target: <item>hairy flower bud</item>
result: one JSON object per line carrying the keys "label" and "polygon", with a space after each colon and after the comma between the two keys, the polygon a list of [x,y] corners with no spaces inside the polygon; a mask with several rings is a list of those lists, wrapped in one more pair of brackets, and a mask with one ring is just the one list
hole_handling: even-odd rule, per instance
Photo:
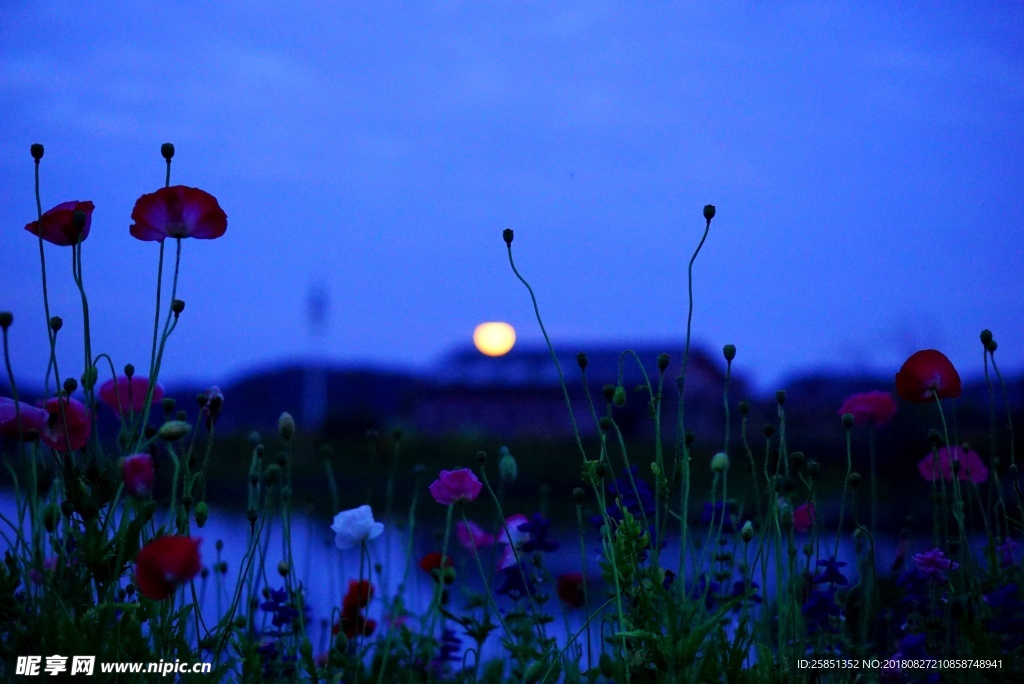
{"label": "hairy flower bud", "polygon": [[508,483],[512,483],[517,479],[518,469],[516,460],[505,446],[500,449],[499,471],[504,481]]}
{"label": "hairy flower bud", "polygon": [[296,428],[295,421],[289,412],[283,412],[279,418],[279,423],[278,427],[280,436],[286,441],[290,441],[294,436]]}
{"label": "hairy flower bud", "polygon": [[180,420],[172,420],[164,423],[159,429],[158,434],[161,439],[168,442],[173,442],[187,435],[190,431],[191,427],[187,422]]}
{"label": "hairy flower bud", "polygon": [[729,460],[728,455],[723,452],[720,452],[715,454],[711,460],[711,468],[712,472],[725,472],[729,466]]}

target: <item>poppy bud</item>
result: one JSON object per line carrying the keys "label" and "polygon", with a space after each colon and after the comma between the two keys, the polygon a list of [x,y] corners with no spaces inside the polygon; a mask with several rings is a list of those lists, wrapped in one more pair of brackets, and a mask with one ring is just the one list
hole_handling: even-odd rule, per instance
{"label": "poppy bud", "polygon": [[174,412],[176,407],[176,400],[172,398],[168,397],[162,400],[161,405],[164,412],[168,416]]}
{"label": "poppy bud", "polygon": [[621,408],[626,402],[626,394],[625,390],[623,386],[620,385],[615,388],[612,399],[613,404],[617,407]]}
{"label": "poppy bud", "polygon": [[714,455],[711,461],[711,468],[712,472],[724,472],[728,469],[729,463],[729,457],[723,452],[719,452]]}
{"label": "poppy bud", "polygon": [[476,459],[479,465],[485,465],[487,458],[486,452],[481,450],[476,452]]}
{"label": "poppy bud", "polygon": [[790,464],[793,469],[798,472],[802,469],[805,463],[805,456],[803,452],[799,451],[795,451],[790,454]]}
{"label": "poppy bud", "polygon": [[258,514],[256,508],[249,508],[246,512],[246,516],[251,525],[254,525],[258,518]]}
{"label": "poppy bud", "polygon": [[585,370],[588,364],[588,358],[586,353],[581,351],[576,355],[577,364],[581,370]]}
{"label": "poppy bud", "polygon": [[158,430],[158,434],[161,439],[168,442],[173,442],[187,435],[190,431],[191,427],[187,422],[179,420],[165,422]]}
{"label": "poppy bud", "polygon": [[736,349],[735,345],[728,344],[723,347],[723,354],[726,361],[731,363],[734,359],[736,355]]}
{"label": "poppy bud", "polygon": [[752,539],[754,535],[754,530],[752,524],[752,522],[748,520],[743,524],[741,531],[741,537],[745,543],[749,543]]}
{"label": "poppy bud", "polygon": [[709,204],[704,207],[703,211],[703,215],[705,219],[709,222],[713,219],[716,213],[716,209],[714,205]]}
{"label": "poppy bud", "polygon": [[780,390],[776,392],[776,398],[777,402],[780,406],[784,404],[786,397],[786,390]]}
{"label": "poppy bud", "polygon": [[986,345],[986,349],[990,354],[995,352],[998,346],[995,340],[990,340],[990,342]]}
{"label": "poppy bud", "polygon": [[2,311],[0,314],[0,329],[6,330],[10,327],[13,322],[13,313],[6,311]]}
{"label": "poppy bud", "polygon": [[193,501],[193,497],[190,495],[184,495],[181,499],[182,504],[186,511],[186,512],[190,511]]}
{"label": "poppy bud", "polygon": [[63,386],[66,393],[70,395],[77,389],[78,385],[78,381],[73,378],[68,377],[63,383]]}
{"label": "poppy bud", "polygon": [[69,517],[73,514],[74,510],[74,503],[69,500],[64,500],[61,504],[60,509],[65,518]]}
{"label": "poppy bud", "polygon": [[611,418],[607,416],[602,416],[599,420],[599,426],[602,431],[605,432],[609,431],[612,427],[613,423]]}
{"label": "poppy bud", "polygon": [[174,299],[171,303],[171,309],[174,314],[176,318],[182,313],[185,307],[185,301],[178,299]]}
{"label": "poppy bud", "polygon": [[661,353],[657,358],[657,365],[660,371],[664,372],[668,367],[670,362],[670,358],[669,354],[665,353]]}
{"label": "poppy bud", "polygon": [[514,233],[512,229],[504,229],[502,234],[504,242],[509,246],[511,245],[514,237]]}
{"label": "poppy bud", "polygon": [[161,145],[161,155],[165,160],[170,161],[173,157],[175,153],[175,148],[173,144],[168,142]]}
{"label": "poppy bud", "polygon": [[765,423],[763,429],[763,431],[766,438],[771,438],[774,433],[774,426],[769,423]]}
{"label": "poppy bud", "polygon": [[63,325],[63,320],[59,317],[55,316],[50,319],[50,327],[53,332],[57,332],[61,329]]}
{"label": "poppy bud", "polygon": [[852,428],[856,419],[852,413],[844,413],[841,418],[842,425],[848,430]]}
{"label": "poppy bud", "polygon": [[985,328],[980,334],[980,339],[983,346],[987,349],[989,344],[993,339],[993,335],[991,331]]}
{"label": "poppy bud", "polygon": [[44,145],[37,143],[35,143],[30,145],[30,152],[32,157],[36,162],[40,161],[44,154]]}
{"label": "poppy bud", "polygon": [[289,563],[286,561],[279,561],[277,568],[278,572],[282,577],[286,577],[289,573],[290,569]]}
{"label": "poppy bud", "polygon": [[504,482],[511,483],[517,479],[518,469],[516,460],[506,448],[502,446],[501,455],[499,462],[499,470]]}
{"label": "poppy bud", "polygon": [[195,519],[198,527],[202,528],[205,524],[209,515],[209,510],[206,502],[199,502],[195,508]]}
{"label": "poppy bud", "polygon": [[296,428],[295,421],[289,412],[283,412],[279,418],[279,434],[286,442],[291,440],[294,436]]}

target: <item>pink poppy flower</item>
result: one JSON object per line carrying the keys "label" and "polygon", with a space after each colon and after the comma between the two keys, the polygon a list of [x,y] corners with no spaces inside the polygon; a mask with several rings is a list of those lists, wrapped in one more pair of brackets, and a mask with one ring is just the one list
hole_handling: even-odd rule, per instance
{"label": "pink poppy flower", "polygon": [[961,393],[961,380],[955,368],[945,355],[938,351],[929,349],[916,352],[909,357],[895,377],[897,393],[904,400],[914,403],[922,403],[934,401],[936,397],[940,399],[960,397]]}
{"label": "pink poppy flower", "polygon": [[[958,480],[979,483],[987,481],[989,472],[979,456],[976,452],[969,450],[965,452],[960,446],[951,447],[944,447],[939,449],[939,476],[944,479],[953,480],[952,461],[960,461],[960,469],[958,475]],[[933,480],[935,460],[932,453],[928,453],[918,464],[919,471],[924,479],[929,482]]]}
{"label": "pink poppy flower", "polygon": [[[5,397],[0,397],[0,436],[8,438],[18,439],[23,437],[30,430],[41,431],[50,415],[46,410],[18,401]],[[19,433],[18,422],[20,417],[21,430]]]}
{"label": "pink poppy flower", "polygon": [[[59,399],[55,397],[46,401],[44,408],[48,414],[47,422],[43,426],[40,433],[40,438],[43,443],[57,451],[66,452],[76,450],[85,446],[91,433],[91,414],[82,403],[74,399],[68,398]],[[61,404],[64,408],[64,417],[62,418]]]}
{"label": "pink poppy flower", "polygon": [[216,198],[203,190],[179,185],[164,188],[142,196],[137,200],[132,213],[133,224],[130,228],[131,235],[143,241],[162,241],[166,238],[185,238],[212,239],[222,236],[226,231],[227,219]]}
{"label": "pink poppy flower", "polygon": [[918,570],[931,577],[938,579],[944,579],[944,573],[958,568],[960,565],[945,557],[944,553],[940,549],[936,548],[931,551],[914,555],[913,560]]}
{"label": "pink poppy flower", "polygon": [[154,464],[151,456],[146,453],[139,453],[126,457],[122,462],[122,472],[126,490],[136,498],[144,498],[151,495],[155,477]]}
{"label": "pink poppy flower", "polygon": [[[71,246],[83,242],[88,236],[91,226],[91,219],[94,208],[93,201],[68,201],[60,204],[44,213],[41,221],[34,221],[26,225],[25,229],[35,235],[40,235],[40,222],[42,226],[41,235],[44,240],[59,246]],[[75,211],[82,211],[85,215],[85,225],[80,229],[74,226],[73,219]]]}
{"label": "pink poppy flower", "polygon": [[495,536],[491,534],[484,532],[480,526],[470,521],[466,523],[459,521],[456,524],[456,532],[458,540],[463,547],[470,551],[492,545],[495,541]]}
{"label": "pink poppy flower", "polygon": [[806,532],[810,530],[814,521],[816,512],[812,503],[806,503],[796,507],[793,511],[794,530],[800,533]]}
{"label": "pink poppy flower", "polygon": [[135,584],[143,595],[154,600],[162,600],[171,596],[179,585],[194,578],[201,569],[198,548],[201,540],[183,536],[164,536],[152,540],[142,547],[137,556],[135,575]]}
{"label": "pink poppy flower", "polygon": [[[132,376],[129,380],[128,376],[119,376],[103,383],[100,387],[98,393],[100,400],[109,406],[119,418],[124,413],[138,413],[142,412],[149,387],[148,378],[140,376]],[[164,388],[158,382],[154,389],[152,403],[157,404],[164,398]]]}
{"label": "pink poppy flower", "polygon": [[854,425],[872,424],[878,426],[883,425],[890,420],[896,411],[896,404],[892,397],[889,393],[881,391],[873,391],[851,395],[846,398],[838,412],[840,416],[850,412],[854,417]]}
{"label": "pink poppy flower", "polygon": [[482,484],[471,470],[463,468],[455,471],[441,470],[439,478],[430,485],[429,490],[435,501],[443,505],[449,505],[459,502],[470,502],[476,499],[482,488]]}

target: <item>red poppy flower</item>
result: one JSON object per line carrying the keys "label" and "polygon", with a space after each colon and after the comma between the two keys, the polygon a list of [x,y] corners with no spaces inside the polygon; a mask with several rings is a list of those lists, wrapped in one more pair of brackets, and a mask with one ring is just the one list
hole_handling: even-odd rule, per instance
{"label": "red poppy flower", "polygon": [[816,511],[812,503],[805,503],[795,508],[793,512],[794,530],[801,534],[811,529],[813,524]]}
{"label": "red poppy flower", "polygon": [[881,426],[890,420],[896,411],[896,404],[891,395],[883,391],[872,391],[852,395],[846,398],[838,412],[840,416],[850,412],[854,417],[854,425],[861,425],[870,424]]}
{"label": "red poppy flower", "polygon": [[[74,399],[66,398],[59,399],[55,397],[46,401],[44,408],[49,415],[47,421],[42,427],[40,434],[41,441],[48,446],[60,452],[66,452],[76,450],[85,446],[91,433],[91,418],[90,413],[82,403]],[[64,408],[63,418],[61,408],[62,403]]]}
{"label": "red poppy flower", "polygon": [[[23,437],[30,430],[41,431],[50,415],[46,410],[6,397],[0,397],[0,436],[8,438],[18,439]],[[19,418],[21,429],[19,433]]]}
{"label": "red poppy flower", "polygon": [[[103,383],[98,390],[99,398],[113,410],[116,415],[120,417],[124,412],[140,413],[144,407],[145,400],[149,387],[149,382],[147,378],[133,375],[130,379],[126,376],[119,376]],[[156,404],[163,399],[164,391],[161,385],[157,383],[154,389],[152,403]]]}
{"label": "red poppy flower", "polygon": [[[41,233],[43,239],[59,246],[70,246],[81,243],[88,237],[94,205],[92,201],[68,201],[60,204],[44,213],[41,221],[34,221],[26,225],[25,229],[35,235],[40,235],[40,222],[42,226]],[[85,215],[85,225],[80,229],[74,225],[73,219],[75,211],[82,211]]]}
{"label": "red poppy flower", "polygon": [[[944,479],[953,480],[953,462],[958,460],[959,464],[958,480],[979,483],[987,481],[989,472],[977,453],[970,450],[964,451],[960,446],[956,446],[951,449],[948,447],[940,448],[938,456],[939,476]],[[935,458],[933,454],[929,452],[918,464],[919,472],[926,481],[931,482],[934,476]]]}
{"label": "red poppy flower", "polygon": [[135,583],[141,593],[152,600],[162,600],[172,595],[179,585],[190,580],[200,572],[200,559],[198,548],[201,540],[183,536],[164,536],[152,540],[139,551],[136,562]]}
{"label": "red poppy flower", "polygon": [[[424,555],[421,559],[419,564],[421,569],[432,576],[435,576],[435,571],[440,571],[442,564],[442,554],[439,552],[432,552]],[[451,584],[454,579],[454,571],[443,572],[445,584]],[[451,557],[444,557],[444,567],[448,569],[452,568],[453,564]]]}
{"label": "red poppy flower", "polygon": [[151,496],[155,475],[153,459],[148,453],[140,453],[126,457],[122,462],[122,469],[125,488],[131,495],[140,498]]}
{"label": "red poppy flower", "polygon": [[585,603],[584,582],[582,573],[578,572],[568,572],[559,576],[557,580],[557,594],[562,602],[572,608],[577,608],[582,607]]}
{"label": "red poppy flower", "polygon": [[923,403],[946,398],[955,398],[961,396],[961,380],[955,368],[946,356],[938,351],[929,349],[917,352],[910,356],[895,377],[897,393],[904,400],[915,403]]}
{"label": "red poppy flower", "polygon": [[131,235],[143,241],[162,241],[167,237],[179,238],[192,237],[200,239],[214,239],[224,234],[227,226],[226,214],[219,205],[215,197],[200,189],[183,186],[171,186],[143,196],[138,199],[132,213],[133,224],[130,228]]}
{"label": "red poppy flower", "polygon": [[357,581],[353,580],[349,582],[348,592],[343,600],[343,614],[351,614],[356,613],[363,608],[367,607],[373,594],[373,588],[371,583],[367,580]]}

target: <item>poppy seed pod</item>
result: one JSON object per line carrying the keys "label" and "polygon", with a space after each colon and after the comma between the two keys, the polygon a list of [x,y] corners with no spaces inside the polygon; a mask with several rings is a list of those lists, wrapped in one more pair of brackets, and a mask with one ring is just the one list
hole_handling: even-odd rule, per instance
{"label": "poppy seed pod", "polygon": [[776,398],[777,402],[780,406],[784,404],[786,399],[786,390],[780,390],[776,392]]}
{"label": "poppy seed pod", "polygon": [[983,346],[987,349],[989,343],[993,340],[993,336],[992,332],[988,329],[984,329],[980,334],[980,339]]}
{"label": "poppy seed pod", "polygon": [[708,204],[703,209],[703,215],[705,219],[709,222],[715,217],[716,211],[716,206]]}
{"label": "poppy seed pod", "polygon": [[173,144],[168,142],[166,142],[161,145],[161,155],[165,160],[170,161],[173,157],[175,153],[175,148]]}
{"label": "poppy seed pod", "polygon": [[844,413],[841,418],[842,425],[848,430],[852,428],[854,424],[855,419],[853,413]]}
{"label": "poppy seed pod", "polygon": [[588,363],[588,358],[586,353],[581,351],[576,355],[577,364],[581,370],[586,370]]}
{"label": "poppy seed pod", "polygon": [[750,402],[745,400],[738,402],[738,408],[741,416],[745,416],[749,414],[750,406]]}
{"label": "poppy seed pod", "polygon": [[30,145],[30,152],[33,159],[38,162],[44,155],[44,145],[37,143],[35,143]]}
{"label": "poppy seed pod", "polygon": [[723,353],[724,357],[727,361],[731,363],[735,359],[736,353],[736,349],[735,345],[730,344],[726,344],[723,348]]}
{"label": "poppy seed pod", "polygon": [[859,489],[862,479],[861,475],[856,472],[852,472],[849,476],[847,480],[850,487],[855,490]]}
{"label": "poppy seed pod", "polygon": [[476,459],[478,464],[482,465],[486,464],[487,456],[485,451],[480,450],[476,452]]}
{"label": "poppy seed pod", "polygon": [[6,330],[12,325],[13,321],[13,313],[6,311],[2,311],[0,314],[0,329]]}
{"label": "poppy seed pod", "polygon": [[509,246],[512,244],[514,236],[514,231],[511,229],[504,229],[502,235],[504,242]]}
{"label": "poppy seed pod", "polygon": [[670,362],[670,358],[669,354],[665,353],[661,353],[657,358],[657,365],[660,371],[664,372],[668,367]]}
{"label": "poppy seed pod", "polygon": [[178,299],[174,299],[171,303],[171,309],[176,317],[182,313],[185,307],[185,301]]}
{"label": "poppy seed pod", "polygon": [[63,325],[63,318],[56,316],[50,318],[50,327],[53,332],[59,332]]}

